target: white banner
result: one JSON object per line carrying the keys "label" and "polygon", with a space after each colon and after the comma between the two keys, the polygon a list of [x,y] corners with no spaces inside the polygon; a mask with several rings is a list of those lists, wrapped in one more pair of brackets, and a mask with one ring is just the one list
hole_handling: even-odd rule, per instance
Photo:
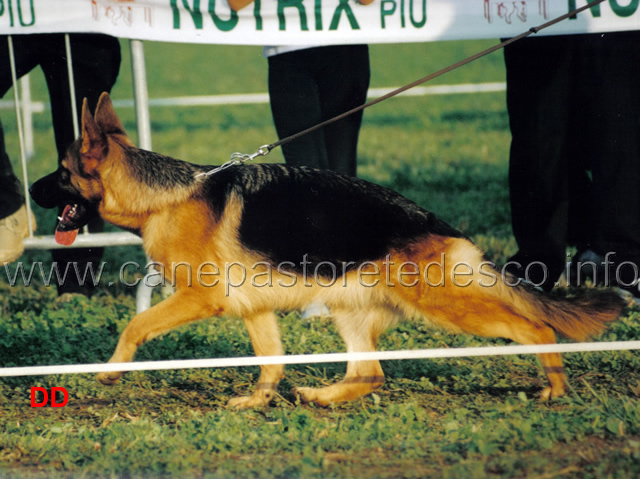
{"label": "white banner", "polygon": [[[257,0],[236,13],[231,10],[226,0],[0,0],[0,33],[5,34],[24,34],[58,32],[101,32],[124,38],[171,42],[267,45],[312,45],[319,44],[421,42],[441,40],[495,38],[513,36],[587,4],[586,0],[376,0],[365,6],[351,0]],[[640,30],[640,0],[607,0],[574,18],[566,20],[544,31],[546,35],[571,33]]]}

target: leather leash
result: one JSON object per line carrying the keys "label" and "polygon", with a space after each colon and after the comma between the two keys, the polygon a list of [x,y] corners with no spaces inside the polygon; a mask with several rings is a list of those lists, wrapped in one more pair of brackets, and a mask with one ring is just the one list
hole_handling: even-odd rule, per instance
{"label": "leather leash", "polygon": [[595,0],[585,5],[528,30],[514,37],[510,38],[460,61],[388,93],[384,95],[306,129],[270,144],[261,146],[254,154],[233,153],[229,161],[209,171],[201,173],[195,176],[208,176],[231,166],[242,164],[261,156],[266,156],[274,149],[298,138],[342,119],[352,114],[381,102],[463,66],[531,35],[541,31],[578,14],[603,2],[605,0]]}

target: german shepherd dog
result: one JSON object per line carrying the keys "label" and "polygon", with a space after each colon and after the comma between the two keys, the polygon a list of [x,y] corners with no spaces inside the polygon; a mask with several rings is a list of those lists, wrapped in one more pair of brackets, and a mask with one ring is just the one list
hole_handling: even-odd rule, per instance
{"label": "german shepherd dog", "polygon": [[[55,234],[63,243],[96,214],[113,224],[141,235],[146,254],[161,265],[176,289],[174,294],[133,318],[123,332],[110,362],[131,362],[139,345],[180,325],[202,318],[226,314],[243,318],[256,355],[283,355],[276,312],[301,309],[315,301],[325,302],[349,352],[375,352],[378,337],[400,317],[421,317],[450,331],[505,338],[524,344],[554,344],[557,333],[577,341],[597,334],[620,314],[624,302],[613,292],[591,291],[566,300],[547,296],[498,273],[466,236],[395,192],[367,182],[326,171],[272,164],[235,165],[207,176],[201,174],[211,169],[136,148],[127,136],[106,92],[91,116],[85,101],[82,114],[82,136],[70,146],[58,170],[34,183],[30,193],[42,208],[65,208]],[[382,385],[384,374],[378,360],[349,361],[344,380],[324,388],[297,387],[292,391],[301,401],[323,405],[356,399]],[[268,405],[285,371],[282,365],[264,365],[252,396],[230,399],[229,406],[244,408]],[[561,396],[568,386],[559,353],[538,355],[550,383],[542,392],[543,399]],[[98,374],[99,382],[113,385],[122,375],[121,371]]]}

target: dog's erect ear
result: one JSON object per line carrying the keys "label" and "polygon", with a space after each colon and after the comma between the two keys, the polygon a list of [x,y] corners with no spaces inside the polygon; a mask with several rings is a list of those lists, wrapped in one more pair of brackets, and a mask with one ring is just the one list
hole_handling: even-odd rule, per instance
{"label": "dog's erect ear", "polygon": [[95,118],[90,114],[86,97],[83,102],[82,113],[82,144],[80,153],[82,157],[83,167],[85,173],[92,175],[101,160],[106,156],[108,148],[108,135],[113,134],[119,134],[126,135],[123,125],[117,116],[108,93],[104,92],[100,97],[95,112]]}
{"label": "dog's erect ear", "polygon": [[107,92],[103,92],[100,97],[95,112],[95,120],[99,127],[106,135],[113,134],[125,134],[124,128],[114,109],[109,95]]}
{"label": "dog's erect ear", "polygon": [[84,171],[90,174],[95,170],[107,147],[107,140],[105,135],[92,116],[89,110],[86,97],[83,102],[82,113],[82,143],[80,152],[82,157]]}

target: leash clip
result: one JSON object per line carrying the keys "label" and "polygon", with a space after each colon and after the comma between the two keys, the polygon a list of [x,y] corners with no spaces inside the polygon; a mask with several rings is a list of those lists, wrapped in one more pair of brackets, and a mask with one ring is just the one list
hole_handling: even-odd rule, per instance
{"label": "leash clip", "polygon": [[217,167],[205,172],[198,173],[195,178],[202,176],[208,176],[212,175],[232,166],[241,165],[258,157],[262,156],[266,156],[270,151],[270,145],[264,145],[259,147],[257,151],[252,154],[245,154],[238,152],[233,153],[229,161]]}
{"label": "leash clip", "polygon": [[233,164],[242,164],[248,161],[254,160],[256,158],[260,156],[266,156],[270,151],[269,145],[264,145],[259,147],[257,151],[252,154],[244,154],[236,152],[231,155],[231,162],[236,162]]}

